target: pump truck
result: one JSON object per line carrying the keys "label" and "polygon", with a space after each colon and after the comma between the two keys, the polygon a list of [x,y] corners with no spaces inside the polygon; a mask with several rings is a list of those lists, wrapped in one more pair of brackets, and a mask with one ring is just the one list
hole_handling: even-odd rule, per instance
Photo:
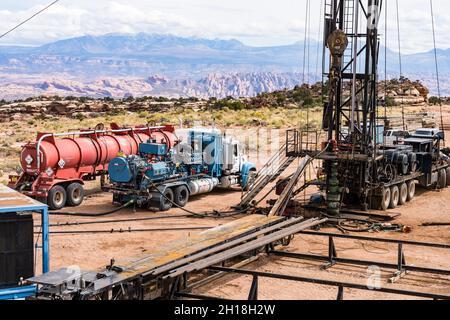
{"label": "pump truck", "polygon": [[112,160],[109,165],[109,175],[110,183],[104,186],[103,190],[113,193],[113,203],[123,205],[132,202],[136,205],[154,211],[169,211],[173,206],[180,207],[185,207],[191,196],[208,193],[217,188],[231,188],[237,186],[245,189],[256,174],[256,166],[248,162],[241,144],[233,138],[223,134],[217,129],[209,129],[200,128],[188,130],[188,140],[184,143],[178,140],[172,145],[167,143],[167,139],[163,137],[156,139],[151,138],[139,145],[138,155],[120,155]]}

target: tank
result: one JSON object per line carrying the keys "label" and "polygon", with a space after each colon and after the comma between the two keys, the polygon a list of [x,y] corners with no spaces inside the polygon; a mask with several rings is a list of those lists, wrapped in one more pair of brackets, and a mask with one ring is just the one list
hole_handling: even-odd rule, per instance
{"label": "tank", "polygon": [[193,180],[188,183],[189,184],[190,194],[192,195],[196,195],[208,193],[212,191],[215,187],[219,185],[219,180],[216,178],[203,178],[205,179]]}
{"label": "tank", "polygon": [[[111,124],[111,130],[82,130],[75,132],[58,134],[46,133],[39,133],[35,142],[26,144],[22,151],[20,161],[23,173],[19,176],[11,176],[9,186],[27,195],[47,203],[51,209],[61,209],[66,202],[74,206],[81,204],[83,193],[82,186],[84,180],[92,180],[99,176],[104,176],[108,171],[109,162],[119,155],[129,156],[137,154],[141,143],[149,141],[157,141],[166,145],[171,149],[178,143],[174,126],[122,128],[115,124]],[[60,200],[56,203],[48,198],[51,192],[51,196]],[[56,185],[59,193],[54,195],[51,191]],[[69,185],[76,184],[69,189]]]}

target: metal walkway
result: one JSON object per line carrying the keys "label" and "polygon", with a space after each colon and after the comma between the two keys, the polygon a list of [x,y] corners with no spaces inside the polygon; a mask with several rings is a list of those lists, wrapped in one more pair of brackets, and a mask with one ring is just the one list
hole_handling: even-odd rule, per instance
{"label": "metal walkway", "polygon": [[299,232],[321,224],[328,220],[312,219],[308,220],[298,219],[287,220],[280,217],[268,217],[260,215],[251,215],[235,221],[164,246],[149,255],[122,262],[111,261],[110,266],[94,271],[86,272],[66,268],[30,279],[26,282],[38,285],[40,289],[36,299],[58,299],[71,300],[75,299],[126,300],[130,299],[147,300],[162,298],[170,298],[177,291],[181,280],[188,275],[219,264],[223,262],[238,258],[247,253],[254,252],[290,237]]}
{"label": "metal walkway", "polygon": [[258,173],[254,181],[250,184],[247,192],[243,194],[241,201],[239,205],[240,208],[245,208],[249,207],[259,194],[270,184],[274,182],[287,170],[297,157],[286,157],[286,144],[280,148],[278,152],[274,154]]}

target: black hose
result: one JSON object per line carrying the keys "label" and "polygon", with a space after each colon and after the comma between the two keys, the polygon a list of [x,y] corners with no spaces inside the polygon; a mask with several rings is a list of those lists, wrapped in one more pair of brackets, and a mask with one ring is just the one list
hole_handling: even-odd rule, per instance
{"label": "black hose", "polygon": [[[359,233],[368,232],[374,229],[376,224],[368,220],[352,219],[339,219],[338,224],[339,227],[343,230],[349,232],[354,232]],[[344,222],[348,222],[349,221],[354,222],[362,224],[366,224],[368,226],[365,228],[358,229],[352,228],[350,228],[344,225]]]}
{"label": "black hose", "polygon": [[421,226],[425,227],[429,227],[444,226],[450,226],[450,222],[431,222],[427,223],[423,223]]}
{"label": "black hose", "polygon": [[227,218],[239,215],[248,211],[248,208],[236,211],[231,211],[223,212],[215,211],[207,213],[198,213],[187,209],[180,206],[163,194],[151,180],[147,178],[151,185],[161,196],[172,204],[172,205],[185,212],[188,213],[194,217],[201,218]]}
{"label": "black hose", "polygon": [[[85,222],[70,222],[60,223],[50,224],[49,227],[58,227],[75,226],[88,225],[105,224],[112,223],[133,222],[137,222],[155,220],[159,220],[177,218],[184,218],[193,217],[190,215],[168,215],[166,216],[159,216],[144,218],[127,219],[123,219],[117,220],[118,219],[110,220],[89,221]],[[34,227],[39,229],[40,224]]]}
{"label": "black hose", "polygon": [[123,209],[128,207],[133,204],[134,204],[134,200],[133,200],[120,207],[110,211],[101,213],[82,213],[76,212],[78,213],[72,212],[49,212],[49,215],[58,216],[64,216],[85,217],[98,217],[107,216],[115,213]]}
{"label": "black hose", "polygon": [[[214,227],[183,227],[181,228],[164,228],[142,229],[130,229],[132,228],[124,229],[99,230],[95,230],[65,231],[54,231],[48,232],[51,234],[62,234],[60,235],[69,234],[102,234],[125,233],[148,232],[158,232],[181,231],[187,231],[206,230]],[[39,232],[35,232],[35,234],[40,234]]]}

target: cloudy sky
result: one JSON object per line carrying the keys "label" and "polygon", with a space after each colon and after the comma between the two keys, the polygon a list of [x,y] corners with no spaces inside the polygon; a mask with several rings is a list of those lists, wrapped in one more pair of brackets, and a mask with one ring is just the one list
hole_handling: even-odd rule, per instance
{"label": "cloudy sky", "polygon": [[[1,44],[37,45],[61,39],[89,34],[94,35],[109,33],[136,33],[141,32],[170,34],[211,38],[235,38],[247,44],[259,46],[289,44],[304,39],[306,0],[115,0],[111,1],[101,0],[79,0],[75,1],[61,0],[58,4],[6,37],[0,40]],[[432,49],[431,22],[429,0],[399,0],[401,25],[402,50],[407,53],[426,51]],[[52,0],[0,0],[0,34],[48,4]],[[450,48],[450,0],[433,0],[435,8],[438,47],[445,49]],[[389,12],[388,19],[388,47],[395,49],[397,44],[395,0],[387,0]],[[317,40],[319,34],[320,0],[312,0],[310,37]],[[381,24],[385,24],[383,16]]]}

